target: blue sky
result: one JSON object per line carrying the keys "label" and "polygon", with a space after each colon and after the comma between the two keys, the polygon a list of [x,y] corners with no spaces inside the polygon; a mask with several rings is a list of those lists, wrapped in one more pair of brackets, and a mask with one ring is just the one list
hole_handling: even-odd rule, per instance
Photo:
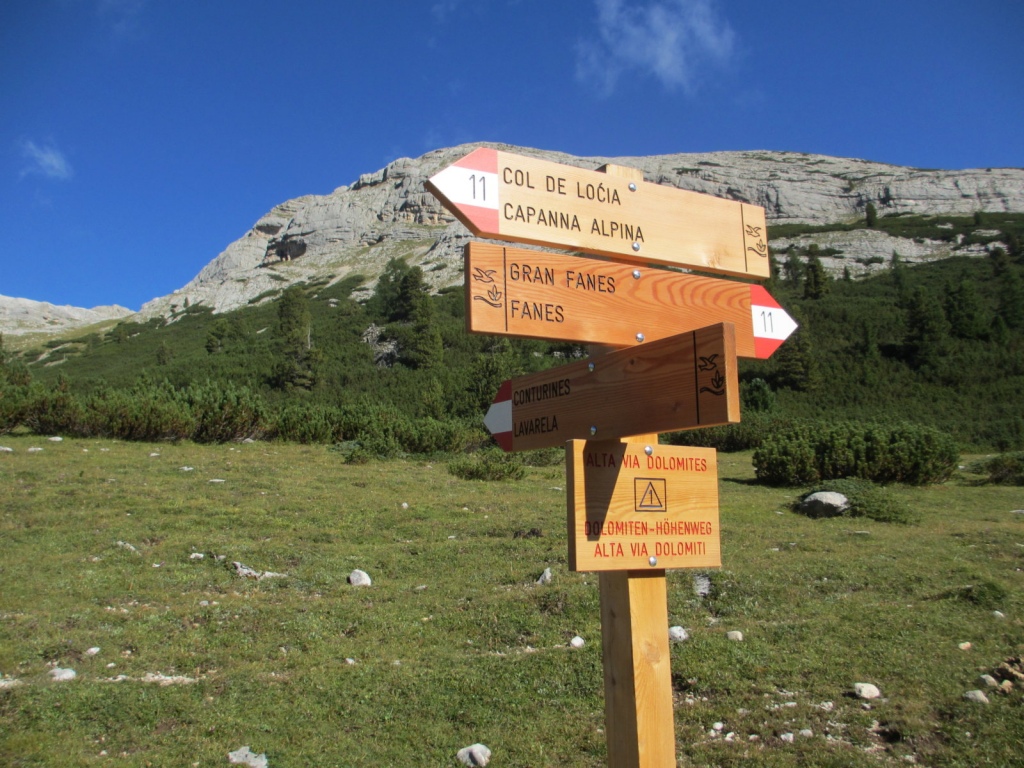
{"label": "blue sky", "polygon": [[302,194],[324,194],[396,159],[470,141],[490,140],[586,155],[634,155],[721,150],[785,150],[851,157],[926,168],[1024,167],[1024,4],[1016,0],[867,0],[857,3],[749,0],[488,0],[362,1],[8,0],[0,8],[0,294],[85,307],[116,303],[132,308],[182,286],[274,205]]}

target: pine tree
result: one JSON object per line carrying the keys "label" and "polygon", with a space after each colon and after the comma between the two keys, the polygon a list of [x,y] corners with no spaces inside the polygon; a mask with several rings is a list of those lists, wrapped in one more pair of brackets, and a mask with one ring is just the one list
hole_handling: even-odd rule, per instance
{"label": "pine tree", "polygon": [[979,296],[973,281],[963,279],[955,289],[947,284],[944,302],[945,313],[953,336],[967,340],[984,339],[987,335],[988,323],[984,315],[984,310]]}
{"label": "pine tree", "polygon": [[829,292],[831,280],[824,267],[816,251],[810,257],[806,266],[804,286],[804,299],[818,299]]}
{"label": "pine tree", "polygon": [[278,317],[278,358],[272,378],[272,383],[279,388],[286,389],[294,387],[311,390],[317,379],[316,369],[323,356],[312,347],[311,319],[306,292],[299,286],[292,286],[286,289],[277,303]]}
{"label": "pine tree", "polygon": [[917,369],[936,369],[947,351],[949,334],[949,327],[939,301],[930,293],[918,286],[912,293],[907,311],[907,330],[904,344],[910,364]]}
{"label": "pine tree", "polygon": [[874,204],[870,202],[868,202],[865,208],[866,220],[866,228],[872,228],[875,226],[877,219],[877,210]]}
{"label": "pine tree", "polygon": [[804,266],[799,256],[795,247],[791,246],[787,251],[787,258],[784,267],[785,280],[790,285],[794,287],[800,285],[804,274]]}
{"label": "pine tree", "polygon": [[1005,273],[1000,282],[999,297],[999,314],[1003,319],[1007,327],[1011,329],[1024,329],[1024,282],[1019,273],[1011,268]]}
{"label": "pine tree", "polygon": [[379,278],[372,297],[367,302],[366,307],[367,311],[371,316],[388,323],[393,319],[401,282],[411,267],[403,260],[397,256],[389,260]]}
{"label": "pine tree", "polygon": [[810,391],[816,389],[820,383],[820,369],[814,354],[810,337],[803,322],[801,322],[801,327],[791,336],[785,342],[774,355],[775,369],[774,379],[777,387],[783,387],[799,391]]}

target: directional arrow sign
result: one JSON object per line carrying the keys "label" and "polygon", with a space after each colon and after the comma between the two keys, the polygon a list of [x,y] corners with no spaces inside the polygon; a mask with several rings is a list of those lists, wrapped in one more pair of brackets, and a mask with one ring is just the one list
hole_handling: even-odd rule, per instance
{"label": "directional arrow sign", "polygon": [[652,341],[719,321],[735,324],[737,357],[767,359],[798,326],[761,285],[688,275],[656,268],[630,266],[608,261],[480,243],[468,243],[465,254],[467,313],[467,327],[470,332],[632,347],[642,341]]}
{"label": "directional arrow sign", "polygon": [[721,566],[716,453],[714,449],[612,441],[573,441],[567,443],[567,461],[569,568],[573,571],[639,570]]}
{"label": "directional arrow sign", "polygon": [[636,435],[734,423],[740,420],[739,393],[733,324],[719,324],[506,381],[502,385],[483,422],[505,451],[518,451],[562,445],[570,439],[611,439]]}
{"label": "directional arrow sign", "polygon": [[770,276],[764,208],[659,184],[638,181],[481,147],[432,177],[425,186],[477,236],[552,246],[609,256],[632,263],[652,263],[691,267],[706,271],[761,278]]}

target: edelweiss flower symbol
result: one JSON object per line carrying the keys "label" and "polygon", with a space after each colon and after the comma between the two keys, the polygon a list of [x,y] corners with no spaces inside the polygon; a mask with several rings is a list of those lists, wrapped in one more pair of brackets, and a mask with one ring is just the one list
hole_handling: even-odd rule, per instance
{"label": "edelweiss flower symbol", "polygon": [[486,297],[479,295],[473,296],[474,300],[482,301],[493,307],[498,308],[502,306],[501,300],[503,295],[501,291],[499,291],[496,285],[493,285],[487,293]]}
{"label": "edelweiss flower symbol", "polygon": [[746,225],[745,231],[747,236],[753,238],[758,238],[757,242],[752,246],[748,246],[747,250],[752,251],[763,257],[767,255],[767,246],[762,237],[761,226]]}

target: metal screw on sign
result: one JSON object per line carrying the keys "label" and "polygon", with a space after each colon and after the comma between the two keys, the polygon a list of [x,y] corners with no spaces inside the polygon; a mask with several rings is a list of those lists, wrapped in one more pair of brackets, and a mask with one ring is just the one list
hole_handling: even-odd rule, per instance
{"label": "metal screw on sign", "polygon": [[637,190],[637,186],[635,183],[631,182],[628,184],[628,188],[631,192],[635,192]]}
{"label": "metal screw on sign", "polygon": [[657,559],[654,555],[649,558],[649,564],[654,568],[657,564]]}
{"label": "metal screw on sign", "polygon": [[640,246],[639,242],[633,242],[632,247],[633,251],[638,252],[640,251]]}
{"label": "metal screw on sign", "polygon": [[641,275],[641,274],[640,270],[633,270],[632,275],[634,279],[640,279]]}
{"label": "metal screw on sign", "polygon": [[645,335],[642,333],[637,333],[635,338],[637,342],[643,342],[645,339]]}
{"label": "metal screw on sign", "polygon": [[591,362],[589,363],[588,364],[588,371],[592,372],[594,371],[596,367],[595,363]]}
{"label": "metal screw on sign", "polygon": [[591,426],[589,430],[591,435],[595,435],[597,431],[597,427],[595,426]]}
{"label": "metal screw on sign", "polygon": [[653,455],[653,450],[652,446],[645,446],[645,447],[644,451],[647,456],[649,456]]}

